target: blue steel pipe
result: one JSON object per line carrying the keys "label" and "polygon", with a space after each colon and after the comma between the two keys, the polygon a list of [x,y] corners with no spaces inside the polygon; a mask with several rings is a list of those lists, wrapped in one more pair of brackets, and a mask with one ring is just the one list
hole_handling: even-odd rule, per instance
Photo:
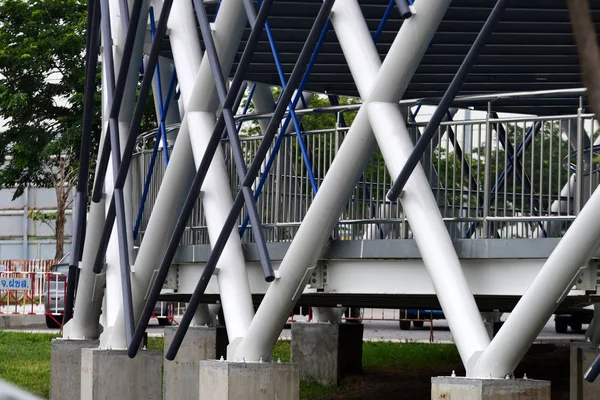
{"label": "blue steel pipe", "polygon": [[[313,193],[317,194],[318,188],[312,166],[306,145],[302,136],[302,130],[296,114],[295,109],[290,106],[289,111],[295,129],[298,142],[307,171],[307,174],[313,190]],[[287,84],[274,39],[269,25],[267,21],[265,28],[278,73],[282,87],[284,90]],[[299,96],[305,108],[307,106],[302,95]],[[261,0],[259,0],[259,4],[260,6]]]}
{"label": "blue steel pipe", "polygon": [[[275,160],[277,154],[285,136],[284,132],[287,130],[292,117],[291,112],[287,114],[287,115],[283,123],[278,136],[262,173],[258,184],[255,190],[254,197],[257,200],[266,181],[269,172]],[[299,85],[297,92],[288,109],[293,110],[297,106],[299,99],[303,97],[302,93],[303,89],[307,82],[311,72],[316,62],[320,49],[331,26],[330,20],[327,20],[325,25],[316,45],[313,53]],[[240,228],[240,236],[243,236],[244,233],[249,221],[249,216],[246,215]]]}
{"label": "blue steel pipe", "polygon": [[[278,152],[284,135],[280,135],[277,139],[266,166],[255,191],[255,200],[259,197],[267,178],[268,174]],[[313,67],[315,63],[321,47],[324,42],[327,33],[331,25],[329,19],[318,42],[310,62],[298,90],[302,91]],[[381,20],[373,39],[376,44],[389,17],[395,6],[397,0],[391,0]],[[282,127],[281,132],[285,132],[289,124],[290,118],[296,118],[295,109],[298,101],[296,96],[294,99],[293,106],[290,107],[290,115],[287,116]],[[276,48],[271,36],[269,40],[275,60],[277,66],[279,60]],[[249,221],[249,216],[246,215],[240,229],[240,236],[243,236]],[[417,115],[421,107],[420,103],[414,115]],[[283,72],[280,72],[280,79],[284,80]],[[316,181],[312,188],[316,194]],[[295,123],[296,132],[300,132],[298,128]],[[304,96],[299,97],[304,103]],[[312,167],[308,169],[312,174]],[[278,73],[281,69],[278,65]],[[267,30],[267,34],[269,35],[270,30]],[[332,96],[329,96],[331,102]],[[303,142],[301,138],[301,146]]]}
{"label": "blue steel pipe", "polygon": [[[242,113],[243,115],[247,114],[250,105],[256,88],[256,83],[253,83],[250,90],[243,109]],[[241,129],[243,122],[239,122],[237,126],[237,128],[238,134]]]}
{"label": "blue steel pipe", "polygon": [[[150,163],[146,176],[139,209],[134,227],[133,236],[134,240],[137,239],[145,205],[150,186],[151,180],[156,159],[160,140],[161,133],[159,129],[156,136]],[[169,86],[167,92],[167,98],[166,103],[160,117],[160,122],[164,127],[165,120],[173,93],[177,79],[176,70],[174,66]],[[164,152],[168,152],[168,144],[165,139],[163,150]],[[166,160],[165,167],[168,165],[168,157]]]}
{"label": "blue steel pipe", "polygon": [[373,37],[373,41],[376,43],[378,40],[383,31],[385,25],[394,8],[396,0],[390,0],[390,1],[383,16]]}
{"label": "blue steel pipe", "polygon": [[[165,125],[164,121],[166,117],[166,112],[163,106],[163,100],[161,79],[159,62],[155,67],[155,74],[157,90],[158,101],[159,111],[159,129],[163,144],[163,154],[165,162],[165,166],[168,166],[169,159],[168,148]],[[156,31],[155,23],[154,8],[150,6],[149,11],[150,17],[151,35],[151,39],[154,40]],[[167,101],[171,99],[168,97]]]}

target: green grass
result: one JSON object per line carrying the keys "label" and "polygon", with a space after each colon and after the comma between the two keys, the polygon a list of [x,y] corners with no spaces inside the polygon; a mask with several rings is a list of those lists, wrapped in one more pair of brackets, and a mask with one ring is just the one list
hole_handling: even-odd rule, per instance
{"label": "green grass", "polygon": [[[0,331],[0,377],[45,398],[49,398],[50,382],[50,342],[57,335],[47,334],[36,334]],[[364,342],[363,347],[363,367],[364,371],[418,369],[441,363],[461,362],[458,352],[454,345],[409,343],[405,344],[388,342]],[[315,400],[349,391],[357,384],[358,380],[351,377],[344,380],[340,387],[325,387],[315,382],[309,381],[302,381],[300,387],[301,399],[307,399]],[[276,345],[273,352],[273,361],[289,362],[291,357],[290,340],[281,340]],[[148,341],[148,349],[163,351],[163,339],[151,337]]]}
{"label": "green grass", "polygon": [[148,350],[154,350],[163,351],[164,345],[164,341],[162,337],[149,337],[148,340],[148,344],[147,346]]}
{"label": "green grass", "polygon": [[408,343],[378,342],[363,342],[363,369],[367,370],[372,369],[418,369],[437,364],[443,363],[460,362],[460,358],[456,345],[446,344]]}
{"label": "green grass", "polygon": [[48,399],[50,387],[50,360],[51,340],[58,336],[54,334],[38,334],[0,331],[0,378],[4,379],[28,390],[38,395]]}
{"label": "green grass", "polygon": [[[363,371],[421,369],[435,364],[460,362],[460,357],[455,345],[447,344],[405,343],[383,342],[363,342]],[[358,382],[350,376],[344,380],[339,387],[324,386],[314,381],[305,380],[300,383],[300,398],[306,400],[316,400],[351,391]],[[289,340],[279,340],[276,345],[273,352],[273,360],[281,359],[282,362],[289,362],[291,358],[291,348]]]}

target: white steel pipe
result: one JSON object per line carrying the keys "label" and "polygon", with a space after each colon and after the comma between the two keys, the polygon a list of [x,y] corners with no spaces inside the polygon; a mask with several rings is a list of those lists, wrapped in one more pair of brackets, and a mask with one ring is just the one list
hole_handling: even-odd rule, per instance
{"label": "white steel pipe", "polygon": [[[272,92],[271,87],[267,85],[257,83],[253,97],[255,112],[260,113],[267,113],[272,112],[275,108],[275,101]],[[345,309],[342,308],[313,307],[313,320],[316,322],[326,322],[337,323],[341,322],[341,317]],[[303,109],[303,104],[309,104],[313,96],[312,92],[303,92],[304,103],[300,100],[296,105],[295,110]],[[260,119],[258,122],[263,133],[265,132],[269,122],[267,119]],[[271,148],[266,156],[261,168],[261,175],[265,169],[267,162],[271,155]],[[289,123],[285,133],[291,133],[296,131],[293,123]],[[303,199],[301,199],[300,210],[305,208]],[[285,146],[279,149],[280,153],[286,151]],[[301,120],[304,115],[300,114],[297,119]],[[260,179],[260,174],[255,183],[255,186]],[[277,179],[284,179],[278,175]],[[281,198],[275,201],[281,201]]]}
{"label": "white steel pipe", "polygon": [[[551,203],[550,215],[568,215],[569,212],[568,205],[574,203],[566,200],[562,200],[563,197],[573,196],[575,192],[575,174],[572,174],[567,182],[561,190],[560,195],[561,199],[556,200]],[[537,238],[543,238],[545,230],[546,237],[551,238],[556,237],[557,233],[559,233],[565,221],[543,221],[544,230],[543,230],[538,226],[533,236]]]}
{"label": "white steel pipe", "polygon": [[[100,348],[126,348],[125,327],[123,315],[123,305],[117,224],[114,224],[106,252],[106,310],[106,326],[100,338]],[[120,148],[123,152],[129,131],[129,127],[132,117],[143,47],[145,39],[147,27],[145,15],[148,16],[149,1],[144,1],[141,8],[141,14],[132,51],[122,103],[118,119]],[[113,44],[113,54],[116,80],[121,63],[125,42],[126,32],[121,24],[119,5],[118,0],[110,0],[110,13]],[[127,239],[130,263],[133,261],[133,230],[132,203],[131,199],[132,187],[131,177],[129,176],[125,183],[123,191],[124,198]],[[113,191],[116,171],[113,170],[112,161],[109,161],[104,182],[106,198],[111,198]],[[109,205],[105,203],[106,211]],[[107,70],[103,69],[104,75]],[[108,104],[104,104],[110,108]]]}
{"label": "white steel pipe", "polygon": [[[245,335],[247,329],[254,315],[254,311],[245,262],[239,235],[234,231],[230,236],[217,266],[219,272],[217,277],[222,306],[230,341]],[[190,117],[190,140],[197,168],[200,163],[216,122],[215,115],[218,104],[216,87],[208,57],[204,57],[202,61],[194,84],[190,101],[186,105],[186,117]],[[207,173],[202,192],[202,202],[211,244],[215,243],[233,204],[232,194],[229,185],[229,177],[221,148],[219,148]],[[222,0],[213,28],[213,36],[224,76],[228,76],[247,21],[242,0]]]}
{"label": "white steel pipe", "polygon": [[174,1],[172,7],[167,25],[171,47],[176,68],[182,102],[186,108],[193,94],[192,90],[202,59],[202,53],[194,16],[194,12],[191,1]]}
{"label": "white steel pipe", "polygon": [[[80,272],[77,288],[77,297],[82,300],[75,302],[73,317],[63,328],[63,338],[76,339],[97,339],[102,331],[100,320],[101,314],[105,326],[106,322],[106,313],[102,314],[104,295],[99,293],[99,302],[94,302],[92,296],[99,291],[104,292],[104,276],[100,279],[92,270],[100,239],[105,222],[105,202],[103,198],[99,203],[91,202],[87,217],[86,232],[81,261],[79,266]],[[105,90],[102,94],[102,129],[99,149],[104,141],[108,139],[106,129],[108,125],[108,117],[109,107]],[[102,72],[102,87],[106,87],[106,76]],[[98,153],[96,161],[96,175],[98,172],[100,154]]]}
{"label": "white steel pipe", "polygon": [[[195,173],[195,168],[187,126],[187,121],[184,117],[171,154],[169,165],[164,174],[133,268],[132,292],[134,315],[137,323],[146,300],[146,294],[154,276],[158,263],[165,254],[169,239],[172,234],[179,214],[183,207],[187,192],[191,186]],[[174,1],[168,22],[169,36],[176,66],[182,101],[184,104],[192,95],[191,88],[200,65],[202,55],[200,49],[200,45],[194,23],[191,2],[183,1]]]}
{"label": "white steel pipe", "polygon": [[[168,240],[172,234],[176,223],[177,217],[183,206],[187,192],[192,183],[195,173],[194,161],[190,147],[190,143],[186,120],[184,119],[178,133],[171,155],[169,165],[165,172],[133,267],[132,292],[134,315],[137,324],[146,300],[146,295],[158,265],[156,260],[161,260],[166,251]],[[192,97],[191,88],[202,57],[196,31],[185,31],[186,26],[189,30],[193,25],[193,11],[190,2],[177,2],[173,3],[168,23],[170,40],[172,49],[181,59],[177,58],[177,76],[179,80],[182,103]],[[184,50],[188,57],[180,57]]]}
{"label": "white steel pipe", "polygon": [[[361,108],[356,117],[290,246],[278,270],[280,278],[271,283],[245,338],[239,343],[236,353],[237,359],[256,360],[269,358],[273,347],[296,301],[301,294],[309,276],[309,268],[315,266],[327,243],[329,237],[348,198],[371,155],[375,143],[365,109]],[[451,0],[419,0],[416,14],[404,22],[381,68],[379,56],[362,50],[373,46],[367,26],[356,0],[337,0],[333,7],[331,19],[344,53],[348,55],[348,62],[362,97],[392,102],[399,101],[415,71]],[[377,85],[382,93],[376,93],[372,90]],[[379,70],[385,72],[378,75]]]}
{"label": "white steel pipe", "polygon": [[[399,101],[408,84],[407,79],[398,79],[397,70],[403,71],[408,70],[412,76],[427,47],[422,41],[425,34],[433,36],[451,1],[420,1],[417,7],[417,13],[402,25],[401,29],[380,68],[379,56],[364,21],[360,16],[360,10],[356,1],[348,0],[336,3],[340,10],[336,10],[332,22],[360,93],[370,93],[365,104],[380,148],[392,176],[401,169],[414,147],[404,121],[397,106],[391,104]],[[446,316],[464,364],[478,351],[482,350],[489,344],[489,338],[472,294],[470,290],[426,176],[419,165],[419,172],[410,177],[413,182],[401,200],[412,230]],[[357,53],[355,46],[357,42],[362,51]],[[384,102],[371,107],[369,103]],[[341,18],[340,12],[346,13],[346,18]],[[411,51],[415,46],[419,50]],[[379,79],[374,80],[375,73]]]}
{"label": "white steel pipe", "polygon": [[[217,277],[219,289],[228,335],[232,340],[244,335],[254,315],[254,311],[241,242],[238,230],[234,229],[231,233],[216,267],[218,271]],[[233,205],[232,191],[227,184],[228,175],[224,161],[223,148],[219,146],[205,178],[202,194],[202,201],[210,242],[216,243],[228,213]],[[195,155],[196,167],[198,167],[209,141],[210,135],[216,123],[215,113],[205,112],[188,112],[186,114],[190,127],[194,127],[197,133],[209,133],[209,135],[203,134],[190,134],[192,145]]]}
{"label": "white steel pipe", "polygon": [[600,191],[596,190],[552,253],[529,288],[517,304],[489,346],[480,356],[476,364],[473,376],[485,378],[491,377],[500,378],[512,373],[530,346],[546,324],[558,305],[569,291],[573,281],[580,268],[586,265],[600,245],[600,225],[597,220],[600,209]]}
{"label": "white steel pipe", "polygon": [[[484,350],[489,343],[489,338],[473,296],[467,282],[457,255],[452,243],[421,163],[413,172],[405,187],[400,199],[407,218],[441,306],[464,364],[478,351]],[[402,169],[414,148],[408,130],[396,104],[371,102],[367,106],[370,121],[386,164],[392,176],[396,176]]]}
{"label": "white steel pipe", "polygon": [[184,204],[187,191],[191,185],[195,174],[194,162],[190,148],[189,136],[186,127],[188,122],[184,118],[171,155],[169,165],[164,174],[160,188],[140,245],[135,263],[132,269],[133,276],[132,283],[132,294],[135,319],[137,323],[146,300],[146,294],[155,272],[159,265],[168,245],[168,241],[174,229],[178,215]]}
{"label": "white steel pipe", "polygon": [[[175,2],[169,19],[170,39],[184,105],[185,114],[167,171],[160,189],[135,266],[136,282],[139,286],[137,301],[134,297],[136,316],[141,311],[142,299],[139,294],[145,295],[152,278],[157,259],[162,259],[182,203],[194,177],[168,174],[175,164],[182,170],[195,160],[197,166],[203,157],[205,146],[213,130],[218,101],[211,69],[207,58],[200,61],[201,55],[191,2]],[[220,294],[230,340],[243,336],[252,319],[254,312],[241,243],[238,234],[232,234],[217,267],[219,271],[218,280]],[[209,236],[212,243],[216,239],[232,206],[231,191],[222,151],[218,151],[210,167],[202,190],[204,214],[207,218]],[[246,23],[242,0],[223,0],[214,27],[213,35],[225,77],[229,72]],[[176,195],[182,199],[174,205],[169,199]],[[148,240],[151,227],[153,232],[152,239]],[[186,163],[176,161],[181,156]]]}
{"label": "white steel pipe", "polygon": [[80,266],[80,274],[77,287],[77,300],[74,305],[74,312],[73,317],[63,328],[63,338],[74,339],[97,339],[102,331],[99,321],[102,308],[102,294],[104,290],[104,276],[95,274],[92,270],[104,224],[105,218],[105,210],[104,199],[97,203],[92,202],[90,208],[87,219],[86,230],[86,239],[83,250],[82,259]]}

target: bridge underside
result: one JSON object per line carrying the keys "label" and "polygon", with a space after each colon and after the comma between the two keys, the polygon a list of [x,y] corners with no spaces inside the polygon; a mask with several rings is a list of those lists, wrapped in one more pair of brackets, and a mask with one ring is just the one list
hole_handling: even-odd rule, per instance
{"label": "bridge underside", "polygon": [[[351,307],[441,309],[414,239],[401,240],[335,241],[330,244],[322,258],[313,270],[314,274],[299,301],[298,305],[318,307]],[[557,244],[560,239],[487,239],[475,240],[459,239],[454,241],[455,248],[461,260],[466,277],[481,312],[495,311],[510,312],[530,285]],[[188,301],[210,254],[210,246],[206,245],[180,246],[161,300],[184,302]],[[254,304],[259,305],[269,285],[263,280],[256,244],[247,244],[244,249]],[[581,287],[570,292],[557,308],[556,313],[567,313],[598,302],[600,298],[595,290],[586,290]],[[290,244],[284,242],[267,245],[276,271]],[[207,289],[203,300],[210,304],[219,302],[218,285],[213,281]],[[593,258],[600,259],[600,249]]]}
{"label": "bridge underside", "polygon": [[[492,93],[568,89],[578,88],[581,84],[578,58],[565,1],[561,0],[543,1],[510,1],[459,92],[459,97]],[[441,98],[495,4],[496,0],[453,0],[404,95],[403,99],[422,99],[423,104],[435,104]],[[270,13],[269,22],[279,55],[283,72],[289,76],[322,1],[316,0],[284,0],[275,2]],[[310,91],[360,97],[335,32],[330,30],[305,88]],[[542,101],[519,98],[495,100],[494,108],[500,111],[538,115],[568,114],[578,107],[578,96],[555,94],[547,95]],[[280,85],[266,33],[262,34],[246,76],[248,80],[276,86]],[[385,57],[403,21],[397,8],[393,8],[378,37],[377,49],[381,58]],[[375,35],[390,2],[386,0],[360,1],[363,15],[372,34]],[[485,110],[488,101],[471,99],[467,101],[455,102],[457,106],[471,106]],[[600,28],[600,11],[592,4],[592,14],[596,26]],[[240,56],[249,33],[246,28],[236,58]],[[213,15],[217,8],[215,4],[207,6],[208,15]],[[169,56],[170,46],[165,39],[164,47],[165,55]],[[238,65],[234,64],[231,77]]]}
{"label": "bridge underside", "polygon": [[[189,302],[165,358],[173,361],[190,326],[212,323],[210,303],[221,303],[230,341],[229,360],[267,361],[283,327],[296,303],[325,308],[332,316],[345,306],[443,309],[469,377],[502,378],[511,373],[552,314],[597,303],[599,294],[600,192],[594,191],[600,182],[600,134],[593,114],[587,113],[586,91],[581,89],[577,50],[571,35],[569,16],[564,0],[418,0],[401,19],[398,8],[409,9],[406,0],[262,0],[182,1],[134,0],[130,20],[121,14],[122,1],[99,0],[91,25],[102,36],[103,46],[103,133],[88,221],[85,226],[87,184],[78,188],[74,235],[72,256],[67,298],[72,303],[78,275],[74,318],[65,326],[64,337],[98,337],[101,349],[120,348],[135,358],[158,298]],[[150,87],[153,91],[159,128],[140,135],[139,128]],[[512,312],[503,327],[491,341],[480,313],[495,310]],[[596,5],[591,14],[593,23],[600,25],[600,10]],[[433,115],[417,115],[426,105]],[[98,323],[102,311],[104,329],[101,336]],[[145,71],[140,85],[140,63]],[[600,341],[600,323],[594,339]]]}

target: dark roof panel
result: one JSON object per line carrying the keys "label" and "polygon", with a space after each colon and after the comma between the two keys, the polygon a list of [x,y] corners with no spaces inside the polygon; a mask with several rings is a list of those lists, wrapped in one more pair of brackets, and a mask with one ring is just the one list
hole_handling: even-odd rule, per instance
{"label": "dark roof panel", "polygon": [[[576,88],[581,87],[577,51],[572,38],[568,12],[564,0],[511,0],[458,95]],[[438,98],[442,96],[487,17],[495,4],[496,0],[454,0],[445,16],[405,94],[404,98]],[[289,76],[321,4],[322,0],[279,0],[273,3],[269,20],[284,72]],[[328,34],[306,88],[314,91],[357,96],[357,91],[333,29]],[[536,114],[575,113],[579,101],[577,96],[566,96],[549,99],[505,100],[497,104],[502,110]],[[279,80],[266,34],[263,34],[247,76],[248,80],[280,85]],[[389,0],[360,0],[361,7],[370,30],[374,33],[388,4]],[[395,7],[376,46],[383,60],[402,23]],[[593,20],[600,29],[600,0],[591,0]],[[214,13],[214,7],[209,5],[209,13]],[[239,49],[239,57],[244,46],[244,40]],[[248,28],[243,39],[250,33]],[[418,0],[414,3],[418,10]]]}

